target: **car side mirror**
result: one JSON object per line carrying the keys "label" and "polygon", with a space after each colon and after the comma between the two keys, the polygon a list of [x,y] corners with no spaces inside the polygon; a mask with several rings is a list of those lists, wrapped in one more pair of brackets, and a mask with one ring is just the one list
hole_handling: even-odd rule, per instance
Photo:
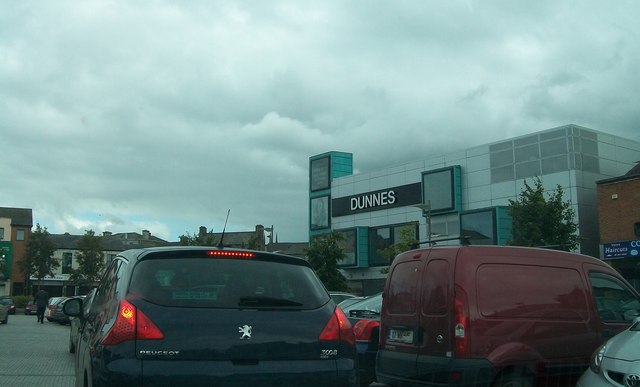
{"label": "car side mirror", "polygon": [[81,298],[73,298],[67,301],[66,301],[63,307],[63,311],[65,315],[76,317],[82,317],[83,306],[83,302]]}

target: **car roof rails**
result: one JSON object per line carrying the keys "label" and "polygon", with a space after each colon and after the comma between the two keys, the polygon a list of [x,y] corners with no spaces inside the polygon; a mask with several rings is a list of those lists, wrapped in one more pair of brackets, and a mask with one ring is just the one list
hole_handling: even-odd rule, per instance
{"label": "car roof rails", "polygon": [[417,245],[429,245],[434,246],[438,244],[436,243],[442,242],[449,241],[453,241],[457,240],[460,241],[460,245],[465,246],[471,245],[470,241],[471,237],[472,236],[462,235],[460,236],[451,237],[443,238],[436,238],[424,241],[419,241],[418,240]]}

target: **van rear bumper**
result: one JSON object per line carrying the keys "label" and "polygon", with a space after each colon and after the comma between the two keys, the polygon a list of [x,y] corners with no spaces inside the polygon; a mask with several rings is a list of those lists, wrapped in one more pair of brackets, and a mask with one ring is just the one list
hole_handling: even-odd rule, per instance
{"label": "van rear bumper", "polygon": [[[445,386],[465,386],[482,387],[491,385],[497,373],[496,368],[487,359],[458,359],[441,356],[416,356],[416,354],[405,354],[380,350],[377,357],[376,370],[377,380],[381,383],[397,385]],[[402,367],[398,367],[399,363],[404,363]]]}

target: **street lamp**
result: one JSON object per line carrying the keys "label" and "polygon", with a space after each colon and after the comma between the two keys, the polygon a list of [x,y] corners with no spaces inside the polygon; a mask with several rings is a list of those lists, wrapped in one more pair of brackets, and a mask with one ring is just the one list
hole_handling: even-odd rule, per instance
{"label": "street lamp", "polygon": [[427,202],[423,204],[414,205],[413,207],[420,208],[422,211],[422,216],[425,217],[426,221],[427,229],[427,242],[430,242],[432,233],[431,232],[431,211],[430,200],[427,200]]}

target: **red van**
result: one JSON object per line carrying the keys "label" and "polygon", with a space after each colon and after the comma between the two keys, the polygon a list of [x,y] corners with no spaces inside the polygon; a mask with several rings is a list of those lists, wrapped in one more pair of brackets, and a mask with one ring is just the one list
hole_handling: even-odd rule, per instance
{"label": "red van", "polygon": [[393,262],[385,285],[380,330],[380,345],[376,362],[377,381],[391,385],[524,387],[533,386],[548,377],[580,375],[589,366],[590,356],[603,341],[628,327],[640,311],[640,296],[613,268],[596,258],[560,251],[532,248],[496,246],[439,246],[405,252],[397,256]]}

